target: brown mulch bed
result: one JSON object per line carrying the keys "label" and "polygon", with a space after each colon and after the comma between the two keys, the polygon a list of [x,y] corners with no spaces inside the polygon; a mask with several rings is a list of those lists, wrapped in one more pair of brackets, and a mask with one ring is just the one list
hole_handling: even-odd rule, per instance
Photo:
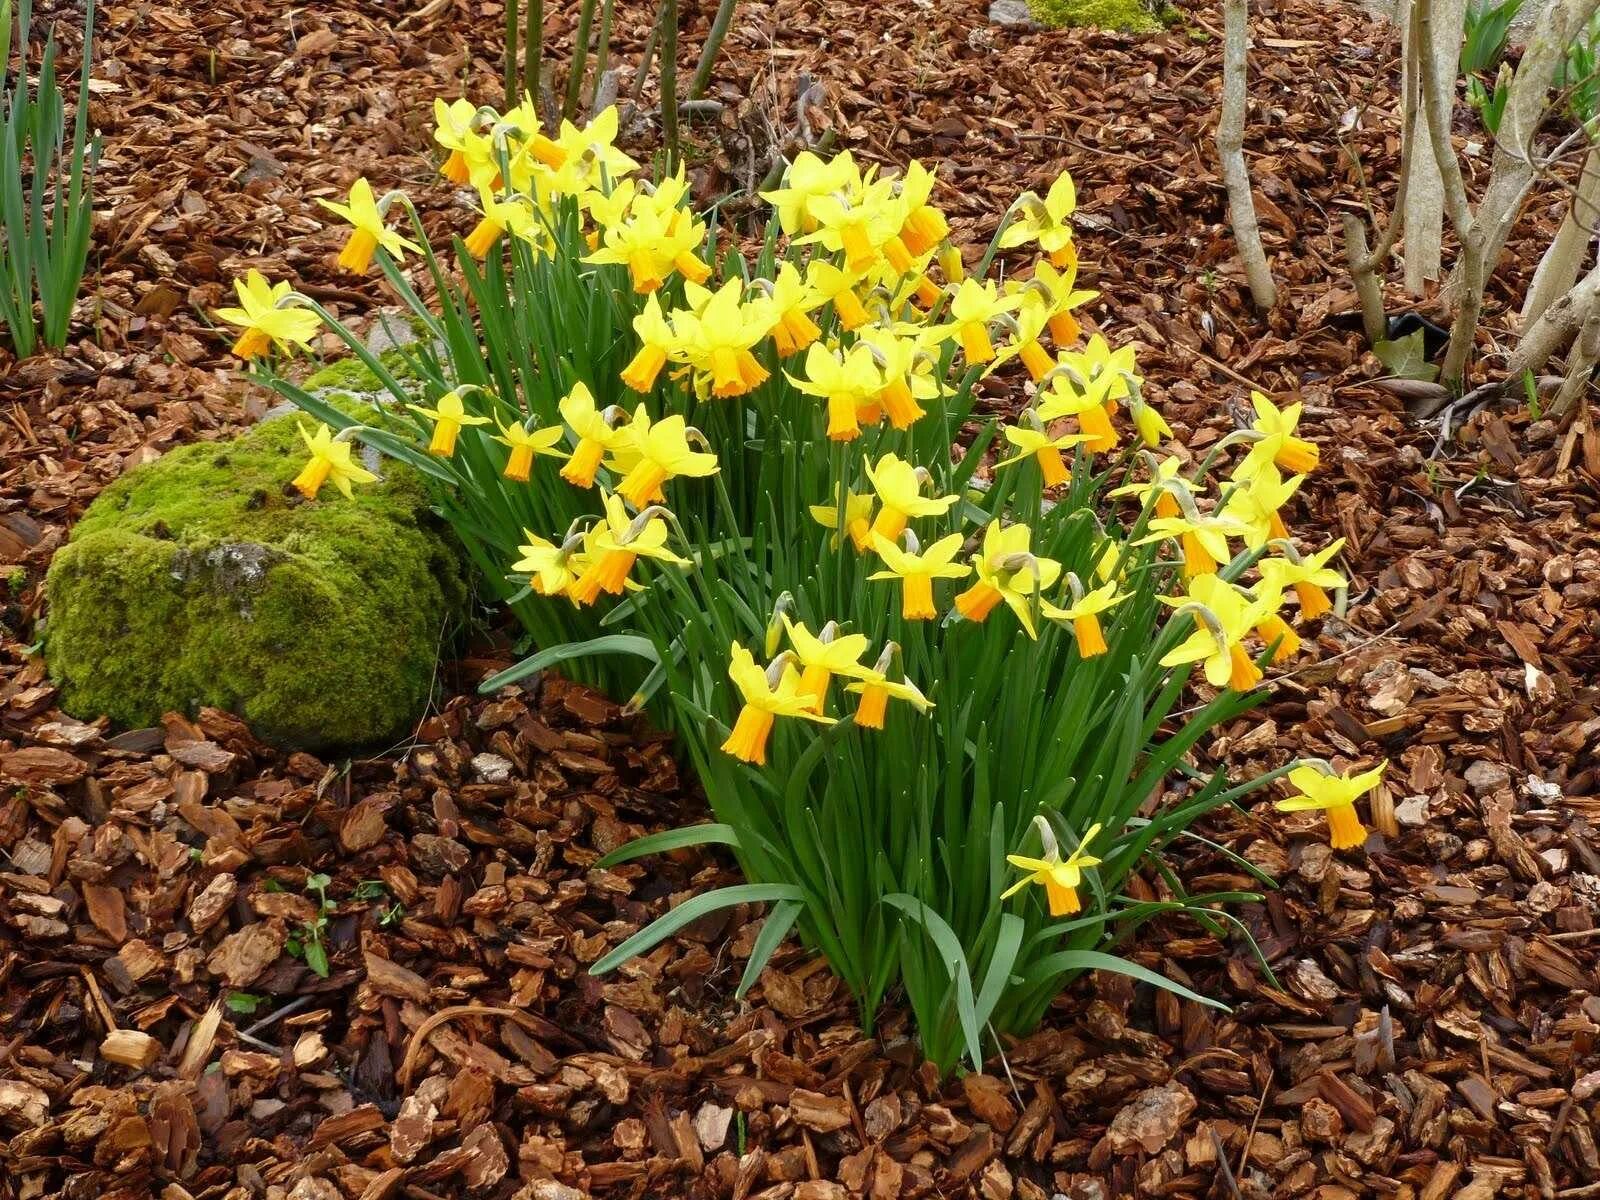
{"label": "brown mulch bed", "polygon": [[[1447,1197],[1600,1196],[1600,1000],[1595,999],[1600,805],[1600,436],[1505,411],[1485,414],[1442,457],[1370,378],[1332,228],[1362,194],[1338,141],[1354,142],[1371,179],[1393,178],[1393,33],[1358,10],[1287,0],[1259,12],[1252,161],[1284,303],[1264,322],[1249,311],[1235,272],[1208,138],[1220,66],[1208,7],[1159,39],[1000,31],[974,2],[795,0],[740,5],[698,164],[704,193],[736,187],[767,140],[792,140],[796,94],[820,85],[808,117],[868,158],[938,162],[961,233],[979,242],[1016,191],[1070,166],[1080,185],[1086,279],[1106,293],[1092,313],[1113,336],[1138,342],[1152,393],[1196,450],[1227,431],[1246,385],[1303,398],[1326,464],[1292,523],[1316,539],[1345,536],[1352,604],[1258,710],[1205,748],[1240,774],[1297,754],[1394,760],[1368,854],[1340,856],[1261,802],[1205,831],[1278,877],[1282,887],[1243,912],[1282,984],[1271,987],[1242,949],[1182,923],[1147,928],[1134,956],[1234,1005],[1224,1016],[1107,977],[1085,980],[990,1072],[941,1085],[921,1066],[898,1013],[867,1039],[822,962],[789,945],[747,1006],[731,998],[761,914],[723,914],[601,981],[585,966],[675,899],[733,878],[727,861],[694,851],[606,872],[592,863],[632,834],[697,819],[704,810],[663,744],[609,702],[554,678],[484,699],[472,689],[510,656],[492,645],[451,666],[445,695],[406,748],[345,765],[271,751],[224,713],[125,732],[61,715],[32,645],[48,557],[100,486],[178,442],[220,436],[266,406],[242,386],[205,316],[236,272],[255,264],[354,314],[379,297],[377,286],[338,275],[312,196],[338,193],[357,172],[413,188],[433,221],[462,221],[423,155],[429,101],[466,75],[495,96],[497,6],[360,4],[148,1],[106,7],[95,117],[105,133],[94,321],[65,356],[0,368],[0,562],[21,566],[0,588],[0,1197],[429,1198],[977,1196]],[[1195,888],[1246,885],[1226,860],[1197,845],[1180,867]],[[322,980],[285,948],[320,912],[332,971]],[[632,54],[648,17],[620,4],[618,55]],[[687,5],[689,63],[714,5]],[[1535,237],[1512,246],[1511,279],[1532,268]],[[1543,200],[1528,227],[1557,219]]]}

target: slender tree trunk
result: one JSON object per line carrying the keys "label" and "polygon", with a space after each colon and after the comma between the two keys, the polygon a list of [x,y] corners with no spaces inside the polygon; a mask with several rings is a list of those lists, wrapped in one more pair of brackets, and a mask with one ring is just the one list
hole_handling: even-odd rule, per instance
{"label": "slender tree trunk", "polygon": [[1588,249],[1600,227],[1600,154],[1592,146],[1585,157],[1578,184],[1557,234],[1542,258],[1527,291],[1521,316],[1522,329],[1528,328],[1554,300],[1572,287],[1578,276]]}
{"label": "slender tree trunk", "polygon": [[1231,224],[1253,300],[1258,310],[1269,310],[1276,304],[1276,287],[1263,249],[1251,191],[1250,177],[1243,153],[1248,94],[1247,82],[1249,29],[1247,0],[1224,0],[1224,50],[1222,108],[1215,139],[1229,200]]}

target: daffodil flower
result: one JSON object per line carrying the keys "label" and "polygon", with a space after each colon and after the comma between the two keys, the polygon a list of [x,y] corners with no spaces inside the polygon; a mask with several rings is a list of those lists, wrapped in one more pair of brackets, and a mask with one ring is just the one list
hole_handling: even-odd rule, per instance
{"label": "daffodil flower", "polygon": [[569,587],[569,597],[580,606],[594,603],[602,591],[614,595],[621,594],[628,583],[628,577],[636,561],[642,557],[681,566],[690,564],[666,548],[669,531],[664,509],[653,505],[641,510],[637,516],[630,516],[618,495],[604,495],[605,516],[584,546],[591,561]]}
{"label": "daffodil flower", "polygon": [[1115,406],[1108,398],[1109,378],[1094,379],[1080,374],[1069,360],[1067,351],[1058,355],[1058,364],[1041,379],[1037,412],[1041,420],[1048,423],[1066,417],[1074,418],[1080,431],[1086,435],[1084,446],[1092,453],[1105,453],[1115,449],[1119,442],[1119,436],[1111,418]]}
{"label": "daffodil flower", "polygon": [[976,574],[976,581],[954,599],[955,609],[967,620],[982,623],[1002,600],[1011,608],[1030,637],[1037,638],[1032,609],[1042,592],[1053,585],[1060,576],[1062,566],[1055,560],[1034,555],[1030,550],[1032,529],[1021,521],[1004,527],[997,517],[986,527],[981,550],[970,558]]}
{"label": "daffodil flower", "polygon": [[1155,496],[1154,516],[1165,518],[1178,517],[1182,511],[1195,509],[1194,499],[1206,491],[1206,484],[1189,479],[1181,474],[1184,464],[1175,454],[1159,460],[1146,453],[1145,460],[1154,465],[1148,480],[1123,485],[1108,492],[1109,497],[1118,498],[1126,496],[1135,498],[1141,507],[1150,503],[1150,497]]}
{"label": "daffodil flower", "polygon": [[463,394],[469,390],[476,390],[474,385],[466,385],[447,392],[436,401],[436,409],[417,405],[408,405],[409,409],[435,422],[428,449],[430,454],[441,457],[449,457],[453,455],[459,434],[463,427],[490,424],[489,418],[472,415],[467,412],[463,400]]}
{"label": "daffodil flower", "polygon": [[808,285],[826,301],[831,302],[842,329],[851,332],[868,323],[870,316],[855,290],[861,280],[860,274],[845,271],[831,263],[813,258],[808,264],[806,278]]}
{"label": "daffodil flower", "polygon": [[1070,481],[1070,473],[1062,457],[1062,451],[1091,440],[1092,435],[1085,433],[1069,433],[1053,436],[1044,430],[1035,411],[1025,409],[1024,420],[1031,420],[1030,424],[1008,425],[1002,427],[1002,435],[1018,452],[995,463],[996,469],[1015,464],[1031,457],[1036,461],[1042,473],[1044,486],[1051,487]]}
{"label": "daffodil flower", "polygon": [[575,195],[602,187],[608,181],[621,179],[637,170],[638,163],[614,145],[620,124],[618,111],[614,103],[596,114],[587,125],[580,127],[567,120],[562,121],[557,135],[549,145],[539,143],[537,137],[531,139],[542,163],[552,170],[548,185],[553,192],[562,195]]}
{"label": "daffodil flower", "polygon": [[1196,512],[1169,517],[1156,517],[1149,522],[1149,533],[1136,544],[1142,545],[1174,538],[1179,541],[1185,579],[1215,573],[1221,564],[1231,560],[1228,537],[1243,538],[1249,531],[1247,526],[1225,514],[1206,515]]}
{"label": "daffodil flower", "polygon": [[1355,775],[1340,776],[1324,766],[1302,765],[1291,769],[1287,777],[1296,794],[1276,803],[1278,811],[1289,812],[1321,810],[1326,814],[1331,848],[1337,850],[1355,848],[1364,844],[1367,833],[1355,809],[1355,802],[1378,786],[1388,765],[1384,761],[1375,768]]}
{"label": "daffodil flower", "polygon": [[1281,411],[1262,393],[1252,392],[1250,397],[1256,416],[1250,428],[1259,437],[1235,473],[1238,478],[1247,479],[1268,462],[1292,473],[1309,473],[1319,466],[1319,452],[1315,444],[1295,434],[1303,409],[1303,403],[1296,402]]}
{"label": "daffodil flower", "polygon": [[1060,917],[1080,911],[1081,905],[1077,890],[1081,885],[1084,870],[1101,865],[1101,860],[1088,853],[1088,847],[1101,831],[1102,825],[1097,823],[1086,830],[1077,847],[1066,859],[1062,859],[1056,837],[1047,819],[1040,815],[1033,820],[1041,841],[1044,857],[1034,858],[1017,854],[1007,855],[1007,863],[1027,874],[1000,895],[1003,901],[1032,883],[1044,887],[1051,916]]}
{"label": "daffodil flower", "polygon": [[834,441],[851,441],[860,435],[859,410],[873,400],[883,388],[882,377],[867,346],[858,342],[842,355],[821,342],[809,346],[804,363],[805,378],[786,373],[786,378],[800,392],[824,399],[827,403],[826,437]]}
{"label": "daffodil flower", "polygon": [[379,247],[398,260],[405,251],[420,252],[420,247],[385,225],[385,210],[387,202],[394,193],[385,196],[382,201],[376,200],[369,182],[363,177],[356,180],[348,193],[348,204],[341,204],[318,198],[320,205],[350,223],[353,227],[337,260],[340,268],[362,275],[370,268],[373,255]]}
{"label": "daffodil flower", "polygon": [[517,547],[522,557],[512,564],[511,571],[529,574],[529,587],[537,594],[548,596],[560,595],[568,590],[577,578],[573,538],[560,546],[523,529],[526,542]]}
{"label": "daffodil flower", "polygon": [[851,155],[847,150],[826,161],[810,151],[802,151],[786,170],[781,188],[760,193],[762,199],[775,209],[783,232],[792,237],[813,232],[820,223],[811,210],[815,201],[837,193],[856,194],[862,190],[862,180]]}
{"label": "daffodil flower", "polygon": [[371,483],[378,477],[352,460],[352,446],[343,433],[335,436],[327,425],[319,423],[315,431],[308,434],[303,424],[298,427],[299,434],[311,456],[309,461],[292,481],[292,486],[307,499],[316,499],[322,487],[330,481],[347,500],[353,496],[351,483]]}
{"label": "daffodil flower", "polygon": [[792,621],[785,612],[781,618],[795,656],[803,669],[798,690],[814,698],[812,710],[818,713],[824,712],[827,689],[834,675],[862,677],[866,669],[858,662],[870,643],[865,635],[840,633],[836,622],[829,621],[818,634],[812,634],[803,623]]}
{"label": "daffodil flower", "polygon": [[1305,475],[1297,475],[1285,481],[1275,466],[1268,464],[1227,493],[1221,512],[1245,526],[1248,531],[1242,535],[1246,545],[1253,550],[1261,550],[1271,539],[1288,539],[1289,533],[1280,511],[1304,481]]}
{"label": "daffodil flower", "polygon": [[855,272],[864,271],[872,265],[890,240],[896,238],[901,221],[892,200],[890,180],[879,180],[853,197],[837,191],[813,197],[808,201],[807,213],[819,226],[812,232],[796,239],[797,244],[819,243],[829,251],[843,253],[846,269]]}
{"label": "daffodil flower", "polygon": [[924,353],[914,338],[899,335],[889,329],[880,329],[864,335],[859,345],[865,346],[876,365],[881,385],[873,398],[887,416],[892,427],[898,430],[908,429],[925,414],[917,394],[918,387],[931,384],[930,396],[938,394],[938,384],[930,375],[919,373],[917,359]]}
{"label": "daffodil flower", "polygon": [[768,741],[777,717],[798,718],[831,725],[834,721],[813,709],[813,696],[800,690],[801,677],[786,652],[764,670],[756,663],[752,654],[738,642],[733,642],[728,673],[744,701],[730,734],[721,747],[724,752],[753,765],[765,765]]}
{"label": "daffodil flower", "polygon": [[[844,492],[845,500],[844,528],[858,553],[864,551],[870,546],[872,516],[875,500],[871,493],[858,494],[837,484],[834,495]],[[835,532],[841,527],[839,508],[837,503],[831,505],[811,505],[808,510],[814,521]],[[831,543],[837,548],[838,536],[836,532]]]}
{"label": "daffodil flower", "polygon": [[1054,180],[1043,199],[1032,192],[1025,192],[1014,205],[1010,219],[999,241],[1000,248],[1012,248],[1036,242],[1056,267],[1064,267],[1075,262],[1071,218],[1076,206],[1075,186],[1069,174],[1064,171]]}
{"label": "daffodil flower", "polygon": [[563,457],[557,446],[564,436],[564,428],[560,425],[529,430],[523,423],[514,423],[508,426],[501,425],[501,434],[493,439],[510,448],[510,452],[502,473],[505,478],[514,482],[526,483],[530,479],[535,455]]}
{"label": "daffodil flower", "polygon": [[767,335],[776,318],[767,304],[744,305],[742,296],[743,286],[739,279],[729,279],[714,294],[689,282],[684,287],[692,308],[689,313],[674,313],[673,328],[680,331],[681,347],[692,365],[709,377],[710,395],[724,398],[742,395],[765,383],[770,374],[753,355],[750,349]]}
{"label": "daffodil flower", "polygon": [[489,140],[476,132],[482,111],[466,99],[460,98],[448,103],[440,97],[434,100],[435,125],[434,140],[440,146],[450,152],[441,167],[441,174],[452,183],[462,186],[471,180],[473,161],[485,162],[490,158]]}
{"label": "daffodil flower", "polygon": [[1276,595],[1292,588],[1299,601],[1302,620],[1313,620],[1331,611],[1333,606],[1324,588],[1343,588],[1347,582],[1340,573],[1327,565],[1342,549],[1345,541],[1341,538],[1316,554],[1301,557],[1287,541],[1275,543],[1285,556],[1263,558],[1256,565],[1261,575],[1263,588]]}
{"label": "daffodil flower", "polygon": [[608,417],[619,410],[598,410],[587,386],[579,381],[558,404],[559,413],[576,440],[574,448],[560,473],[562,478],[576,487],[585,488],[593,486],[596,474],[606,453],[623,436]]}
{"label": "daffodil flower", "polygon": [[1030,278],[1014,286],[1022,300],[1021,310],[1037,307],[1042,310],[1053,340],[1063,348],[1072,346],[1081,336],[1081,327],[1071,311],[1097,297],[1098,291],[1076,288],[1076,259],[1061,271],[1044,259],[1037,262]]}
{"label": "daffodil flower", "polygon": [[846,685],[846,690],[860,696],[854,715],[854,724],[859,728],[881,730],[884,726],[889,699],[896,699],[910,704],[921,714],[935,706],[910,679],[893,680],[887,674],[899,649],[896,643],[890,642],[885,647],[875,667],[864,672],[857,680]]}
{"label": "daffodil flower", "polygon": [[881,507],[871,527],[871,532],[894,542],[906,528],[911,518],[942,515],[959,499],[955,495],[926,497],[922,495],[923,484],[931,481],[931,477],[925,469],[913,466],[892,453],[887,453],[866,467],[866,476],[873,487]]}
{"label": "daffodil flower", "polygon": [[483,216],[464,239],[463,246],[471,257],[483,260],[502,235],[508,231],[522,235],[528,234],[535,220],[531,204],[524,196],[513,194],[499,198],[487,187],[481,187],[478,193]]}
{"label": "daffodil flower", "polygon": [[1160,659],[1160,665],[1171,667],[1202,661],[1205,677],[1215,687],[1228,686],[1238,691],[1247,691],[1260,681],[1262,673],[1241,644],[1260,619],[1262,605],[1213,573],[1192,578],[1185,598],[1162,598],[1166,603],[1178,605],[1174,618],[1187,614],[1194,616],[1195,628],[1190,637]]}
{"label": "daffodil flower", "polygon": [[911,160],[898,183],[898,202],[904,215],[898,236],[912,255],[922,255],[936,248],[949,235],[949,224],[941,210],[930,202],[936,179],[934,174],[916,160]]}
{"label": "daffodil flower", "polygon": [[775,279],[771,283],[769,301],[777,317],[771,331],[779,357],[789,357],[811,346],[820,337],[820,328],[808,315],[827,300],[809,284],[792,262],[784,261],[779,266]]}
{"label": "daffodil flower", "polygon": [[642,403],[611,446],[614,461],[609,465],[623,477],[616,490],[626,501],[637,509],[653,501],[665,503],[662,484],[677,476],[703,478],[720,470],[716,454],[692,450],[688,441],[691,434],[703,443],[703,435],[688,426],[681,415],[674,414],[652,422]]}
{"label": "daffodil flower", "polygon": [[899,580],[902,586],[902,617],[906,620],[930,620],[938,615],[934,606],[932,585],[935,578],[960,579],[970,574],[970,566],[952,562],[965,538],[959,533],[953,533],[937,540],[924,551],[919,546],[913,533],[908,530],[902,535],[908,542],[907,548],[878,534],[873,534],[872,545],[887,569],[870,574],[869,580]]}
{"label": "daffodil flower", "polygon": [[660,372],[680,344],[680,340],[665,316],[656,297],[652,295],[648,298],[642,311],[633,319],[632,327],[641,340],[641,346],[620,374],[621,381],[631,390],[645,394],[651,391]]}
{"label": "daffodil flower", "polygon": [[1043,615],[1052,620],[1071,624],[1080,657],[1086,659],[1105,654],[1108,650],[1099,616],[1129,599],[1129,595],[1119,591],[1118,584],[1113,581],[1094,589],[1085,591],[1075,575],[1068,575],[1068,583],[1073,595],[1070,603],[1060,607],[1047,603],[1042,606]]}
{"label": "daffodil flower", "polygon": [[294,293],[288,281],[271,284],[258,270],[249,269],[244,280],[233,281],[240,306],[218,309],[215,315],[220,319],[243,329],[232,347],[232,353],[246,361],[263,356],[273,346],[287,354],[295,347],[309,349],[311,340],[321,328],[321,319],[315,312],[288,304]]}
{"label": "daffodil flower", "polygon": [[986,364],[997,356],[989,334],[988,323],[996,317],[1018,305],[1020,301],[1016,296],[1000,296],[993,281],[983,283],[967,278],[958,286],[950,306],[950,314],[966,360],[970,364]]}

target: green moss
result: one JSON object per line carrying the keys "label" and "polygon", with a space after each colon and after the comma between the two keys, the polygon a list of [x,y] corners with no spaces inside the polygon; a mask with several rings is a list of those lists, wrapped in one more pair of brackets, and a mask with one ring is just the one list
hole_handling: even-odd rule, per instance
{"label": "green moss", "polygon": [[50,609],[44,633],[46,659],[67,711],[88,718],[104,713],[129,726],[155,723],[164,711],[216,706],[240,713],[265,739],[310,748],[360,744],[390,737],[408,727],[427,697],[441,634],[464,600],[454,545],[434,525],[421,481],[407,467],[385,460],[381,480],[346,500],[330,487],[311,503],[286,486],[305,460],[295,416],[268,421],[237,441],[184,446],[118,480],[92,504],[50,566],[46,586]]}
{"label": "green moss", "polygon": [[1028,0],[1034,20],[1049,27],[1089,27],[1138,33],[1158,33],[1164,25],[1142,0]]}
{"label": "green moss", "polygon": [[[357,395],[387,394],[387,388],[359,357],[352,354],[328,363],[302,381],[299,385],[309,392],[341,391]],[[389,349],[376,356],[386,369],[398,380],[404,383],[416,377],[405,352],[398,349]]]}

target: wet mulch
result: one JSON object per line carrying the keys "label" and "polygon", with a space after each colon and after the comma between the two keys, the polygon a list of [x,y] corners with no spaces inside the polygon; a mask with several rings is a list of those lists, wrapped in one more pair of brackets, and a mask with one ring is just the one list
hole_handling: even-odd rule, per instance
{"label": "wet mulch", "polygon": [[[603,872],[596,859],[634,834],[698,819],[704,810],[664,743],[604,699],[553,677],[484,698],[473,687],[510,656],[490,645],[451,666],[436,708],[404,748],[347,764],[273,751],[215,711],[126,732],[60,714],[33,644],[44,567],[82,505],[119,473],[183,441],[220,436],[266,407],[239,382],[206,315],[242,268],[256,264],[353,315],[380,299],[377,287],[333,272],[336,239],[313,206],[360,172],[413,189],[432,224],[466,220],[423,156],[429,100],[469,77],[494,98],[496,4],[145,2],[105,6],[95,117],[106,135],[91,321],[66,355],[0,367],[0,991],[0,1197],[379,1200],[389,1197],[985,1197],[1600,1197],[1600,999],[1595,998],[1600,808],[1600,441],[1586,415],[1561,427],[1502,409],[1481,416],[1437,458],[1364,356],[1334,228],[1363,192],[1339,144],[1356,147],[1371,179],[1394,177],[1394,32],[1356,9],[1285,0],[1258,11],[1252,169],[1284,303],[1264,321],[1248,310],[1231,256],[1207,126],[1218,84],[1217,15],[1197,3],[1178,32],[1149,40],[1000,30],[971,2],[795,0],[741,4],[707,117],[696,122],[698,186],[709,196],[749,185],[771,153],[826,131],[869,159],[937,161],[959,231],[977,244],[1015,192],[1070,166],[1079,182],[1086,278],[1104,291],[1091,316],[1140,351],[1152,392],[1195,451],[1226,433],[1249,386],[1302,398],[1325,459],[1293,523],[1315,541],[1344,536],[1352,602],[1260,708],[1204,748],[1241,775],[1298,753],[1394,761],[1366,854],[1333,856],[1310,826],[1258,802],[1205,831],[1282,883],[1241,913],[1275,968],[1274,987],[1242,950],[1184,922],[1148,927],[1133,956],[1234,1006],[1223,1015],[1105,977],[1086,979],[990,1071],[941,1085],[920,1064],[897,1012],[866,1038],[825,966],[793,944],[781,951],[749,1005],[731,998],[761,914],[723,913],[601,981],[586,966],[668,904],[734,877],[728,862],[695,850]],[[1198,843],[1177,865],[1194,888],[1249,886],[1244,872]],[[632,61],[649,14],[618,5],[619,57]],[[714,4],[685,4],[690,62]],[[1512,244],[1505,278],[1526,277],[1537,239]],[[1492,354],[1510,293],[1494,295],[1482,334]],[[1560,211],[1544,196],[1526,226],[1550,227]],[[306,966],[308,944],[326,949],[327,978]]]}

